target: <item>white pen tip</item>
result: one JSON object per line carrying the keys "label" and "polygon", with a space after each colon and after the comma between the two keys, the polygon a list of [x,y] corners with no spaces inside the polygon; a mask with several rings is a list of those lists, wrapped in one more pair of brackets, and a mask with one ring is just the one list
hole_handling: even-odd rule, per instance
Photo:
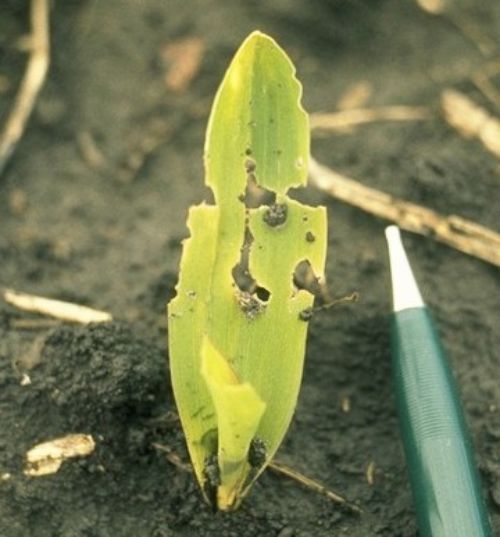
{"label": "white pen tip", "polygon": [[423,307],[424,304],[405,251],[401,239],[399,228],[392,224],[385,229],[385,233],[388,246],[393,294],[393,311],[397,312],[408,308]]}

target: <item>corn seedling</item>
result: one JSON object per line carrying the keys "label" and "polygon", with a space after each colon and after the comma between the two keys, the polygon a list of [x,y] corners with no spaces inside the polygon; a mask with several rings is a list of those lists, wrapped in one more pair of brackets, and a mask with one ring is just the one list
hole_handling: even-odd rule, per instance
{"label": "corn seedling", "polygon": [[206,183],[214,193],[215,205],[201,204],[190,209],[187,223],[191,236],[184,242],[177,293],[168,306],[170,366],[173,388],[193,467],[206,499],[221,510],[235,509],[277,450],[290,423],[296,403],[302,375],[307,327],[314,296],[296,283],[297,268],[306,264],[317,279],[323,279],[326,250],[326,210],[322,207],[308,207],[288,197],[287,190],[306,185],[309,153],[309,120],[300,103],[301,91],[292,62],[270,37],[255,31],[244,42],[235,56],[216,95],[209,121],[205,145],[205,163]]}

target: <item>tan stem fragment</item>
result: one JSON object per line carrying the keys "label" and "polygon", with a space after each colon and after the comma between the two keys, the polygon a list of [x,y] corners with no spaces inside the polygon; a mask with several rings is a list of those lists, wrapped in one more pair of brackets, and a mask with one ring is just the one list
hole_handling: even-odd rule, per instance
{"label": "tan stem fragment", "polygon": [[307,488],[325,496],[336,503],[345,505],[354,512],[361,513],[362,511],[357,505],[350,503],[343,497],[334,492],[315,480],[301,473],[287,465],[278,461],[274,460],[269,463],[269,468],[278,474],[285,476],[301,484]]}
{"label": "tan stem fragment", "polygon": [[88,456],[95,450],[95,443],[91,435],[79,434],[69,434],[69,435],[38,444],[29,450],[26,455],[26,465],[24,471],[25,475],[35,477],[52,474],[57,472],[64,461],[70,458]]}
{"label": "tan stem fragment", "polygon": [[460,132],[464,137],[471,138],[475,138],[482,142],[485,148],[496,156],[500,158],[500,120],[490,114],[467,96],[454,90],[449,89],[442,92],[441,103],[445,119],[449,124]]}
{"label": "tan stem fragment", "polygon": [[6,302],[19,309],[30,312],[43,314],[63,320],[77,323],[86,324],[93,322],[108,322],[112,320],[112,316],[109,313],[76,304],[18,292],[9,289],[3,290],[3,297]]}
{"label": "tan stem fragment", "polygon": [[431,119],[431,114],[427,107],[419,106],[387,106],[378,108],[364,108],[343,110],[330,114],[321,114],[317,113],[310,116],[310,126],[312,130],[345,130],[363,124],[380,121],[421,121]]}
{"label": "tan stem fragment", "polygon": [[500,234],[483,226],[454,215],[443,216],[434,211],[416,204],[402,200],[388,194],[363,185],[357,181],[347,177],[311,159],[309,170],[312,183],[317,187],[339,200],[361,209],[368,213],[393,222],[403,229],[425,236],[431,237],[460,251],[488,262],[496,266],[500,266]]}
{"label": "tan stem fragment", "polygon": [[50,52],[49,23],[49,0],[31,0],[31,34],[30,39],[31,51],[29,61],[14,104],[0,139],[0,174],[6,165],[24,131],[39,92],[45,80],[49,65]]}
{"label": "tan stem fragment", "polygon": [[372,95],[374,90],[373,86],[368,80],[361,80],[349,86],[343,94],[342,94],[337,102],[336,108],[339,110],[351,110],[363,107]]}

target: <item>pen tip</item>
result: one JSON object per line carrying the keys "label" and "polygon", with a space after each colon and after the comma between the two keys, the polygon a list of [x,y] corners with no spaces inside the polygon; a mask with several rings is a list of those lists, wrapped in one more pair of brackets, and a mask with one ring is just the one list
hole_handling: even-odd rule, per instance
{"label": "pen tip", "polygon": [[393,310],[397,312],[408,308],[423,307],[424,304],[405,251],[401,239],[399,228],[392,224],[385,229],[385,234],[388,246],[393,294]]}

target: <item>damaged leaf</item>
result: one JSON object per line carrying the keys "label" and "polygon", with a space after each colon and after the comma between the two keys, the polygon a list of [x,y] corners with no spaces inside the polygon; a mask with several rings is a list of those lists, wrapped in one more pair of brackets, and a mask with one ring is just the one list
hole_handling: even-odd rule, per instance
{"label": "damaged leaf", "polygon": [[249,446],[255,435],[261,418],[266,406],[252,385],[247,382],[241,383],[233,370],[225,359],[205,336],[202,345],[202,375],[207,385],[216,412],[218,431],[218,448],[217,457],[220,476],[224,477],[217,491],[217,503],[220,509],[230,508],[235,501],[235,494],[240,490],[249,471],[248,454]]}
{"label": "damaged leaf", "polygon": [[295,285],[293,276],[298,266],[306,262],[318,280],[323,279],[326,250],[326,210],[322,207],[310,207],[288,198],[287,189],[306,185],[309,150],[309,120],[300,103],[301,88],[290,60],[271,38],[255,31],[243,43],[232,62],[217,93],[209,121],[205,147],[206,183],[214,192],[215,206],[203,204],[191,208],[187,224],[191,235],[184,243],[176,298],[168,306],[170,367],[174,392],[195,473],[207,500],[224,510],[236,508],[256,478],[274,456],[290,423],[296,403],[302,375],[308,319],[301,313],[312,307],[314,298],[310,292]]}

